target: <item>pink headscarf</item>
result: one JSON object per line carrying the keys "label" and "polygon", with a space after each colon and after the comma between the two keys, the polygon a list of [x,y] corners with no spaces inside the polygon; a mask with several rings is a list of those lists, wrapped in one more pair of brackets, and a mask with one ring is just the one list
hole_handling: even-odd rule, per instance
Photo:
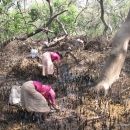
{"label": "pink headscarf", "polygon": [[56,52],[50,52],[52,61],[57,60],[58,64],[60,62],[61,58]]}
{"label": "pink headscarf", "polygon": [[52,87],[48,85],[44,85],[39,82],[35,81],[33,81],[33,85],[34,84],[36,90],[43,95],[46,99],[46,100],[50,101],[48,100],[51,100],[52,104],[55,104],[55,93],[52,89]]}

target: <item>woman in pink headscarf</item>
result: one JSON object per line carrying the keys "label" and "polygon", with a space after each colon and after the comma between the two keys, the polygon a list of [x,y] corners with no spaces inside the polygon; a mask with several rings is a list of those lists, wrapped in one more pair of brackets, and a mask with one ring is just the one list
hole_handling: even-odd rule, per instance
{"label": "woman in pink headscarf", "polygon": [[48,85],[45,85],[37,81],[28,81],[24,83],[21,88],[21,105],[26,108],[26,109],[30,111],[41,112],[45,112],[49,110],[50,109],[46,107],[48,107],[46,101],[48,102],[48,105],[50,105],[55,109],[58,111],[60,111],[60,109],[56,104],[55,97],[55,93],[53,89],[52,90],[52,86]]}
{"label": "woman in pink headscarf", "polygon": [[56,67],[60,67],[59,66],[62,56],[63,55],[58,52],[48,52],[50,51],[46,52],[42,55],[42,74],[43,76],[54,75],[55,65],[54,67],[53,61],[56,61]]}

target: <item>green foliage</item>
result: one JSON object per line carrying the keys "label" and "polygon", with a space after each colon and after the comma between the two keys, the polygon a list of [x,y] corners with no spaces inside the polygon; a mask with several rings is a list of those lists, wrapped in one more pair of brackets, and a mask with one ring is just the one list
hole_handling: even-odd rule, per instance
{"label": "green foliage", "polygon": [[12,27],[14,27],[14,30],[16,34],[20,32],[23,33],[27,34],[34,30],[34,27],[33,26],[29,24],[25,24],[24,19],[23,21],[22,15],[17,13],[18,14],[14,14],[14,18],[15,22],[13,24],[12,22]]}
{"label": "green foliage", "polygon": [[46,38],[46,34],[44,32],[40,32],[42,33],[39,33],[33,36],[33,39],[38,39],[42,38],[45,39]]}
{"label": "green foliage", "polygon": [[[1,40],[4,40],[11,37],[20,35],[27,34],[34,31],[36,29],[36,25],[38,27],[42,26],[49,20],[50,16],[50,10],[47,2],[30,4],[30,6],[26,6],[25,10],[24,11],[23,5],[24,1],[19,1],[17,5],[14,5],[12,0],[2,0],[2,4],[0,6],[0,36]],[[100,18],[100,3],[94,0],[88,1],[87,7],[85,9],[85,5],[76,5],[77,1],[71,1],[71,4],[69,5],[70,0],[53,0],[52,2],[53,14],[54,15],[66,9],[68,9],[68,11],[63,13],[62,14],[58,16],[59,21],[63,24],[65,29],[70,35],[73,34],[86,34],[90,36],[101,35],[104,29],[104,26]],[[130,1],[126,0],[119,2],[115,0],[105,0],[104,3],[105,14],[104,17],[106,22],[111,25],[114,33],[121,25],[124,21],[128,13],[129,8],[130,4]],[[56,33],[48,33],[49,38],[64,34],[63,28],[62,28],[61,24],[56,21],[56,19],[55,18],[49,26],[48,29],[53,31]],[[35,37],[39,37],[43,36],[43,33],[40,33],[40,34]],[[21,10],[22,12],[24,14],[21,14]],[[77,32],[74,31],[76,30]]]}
{"label": "green foliage", "polygon": [[2,0],[3,4],[6,5],[11,2],[13,1],[11,0]]}
{"label": "green foliage", "polygon": [[40,14],[37,8],[32,8],[29,12],[30,18],[31,16],[32,21],[36,21],[39,17]]}
{"label": "green foliage", "polygon": [[[74,24],[75,18],[78,13],[77,9],[75,5],[72,5],[68,7],[68,2],[70,1],[64,0],[57,0],[53,1],[53,7],[55,11],[55,13],[59,12],[65,9],[68,9],[68,11],[59,16],[58,17],[59,21],[63,24],[68,33],[71,34],[74,32]],[[62,34],[64,33],[61,25],[55,20],[54,20],[49,27],[49,28],[55,32],[55,35]],[[52,34],[48,34],[50,35],[54,36]]]}
{"label": "green foliage", "polygon": [[86,33],[87,36],[94,37],[102,34],[103,28],[103,27],[99,29],[93,27],[93,28],[87,30]]}
{"label": "green foliage", "polygon": [[57,8],[58,6],[58,10],[62,10],[66,8],[67,8],[67,2],[68,4],[67,0],[54,0],[53,5],[54,8]]}
{"label": "green foliage", "polygon": [[[65,28],[69,34],[70,34],[74,33],[74,29],[75,27],[74,26],[75,22],[74,24],[75,18],[76,17],[78,12],[77,11],[76,7],[73,5],[69,7],[67,12],[64,13],[58,17],[60,22],[65,26]],[[54,31],[55,31],[55,35],[62,34],[64,33],[61,25],[55,20],[54,20],[50,26],[50,29]]]}
{"label": "green foliage", "polygon": [[0,6],[0,15],[3,11],[3,8],[4,7]]}
{"label": "green foliage", "polygon": [[113,22],[114,25],[112,25],[116,28],[120,27],[119,26],[119,21],[118,23],[119,19],[118,16],[114,14],[113,15],[111,18]]}

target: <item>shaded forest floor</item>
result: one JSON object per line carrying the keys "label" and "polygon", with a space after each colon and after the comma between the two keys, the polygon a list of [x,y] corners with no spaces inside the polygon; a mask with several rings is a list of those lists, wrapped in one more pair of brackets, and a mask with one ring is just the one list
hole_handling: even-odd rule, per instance
{"label": "shaded forest floor", "polygon": [[[0,129],[12,130],[21,130],[25,128],[29,130],[37,129],[50,130],[105,130],[109,129],[118,130],[118,129],[125,130],[130,130],[130,115],[129,111],[130,107],[129,95],[130,75],[130,55],[128,49],[128,54],[123,67],[119,78],[112,86],[112,92],[110,96],[106,99],[102,98],[100,100],[94,99],[94,95],[85,91],[89,88],[89,84],[93,82],[98,78],[100,71],[104,65],[107,58],[111,49],[111,46],[102,46],[100,40],[90,39],[85,44],[85,50],[77,50],[74,45],[75,41],[74,38],[69,38],[65,40],[50,47],[46,47],[43,43],[43,41],[35,42],[28,41],[22,42],[14,41],[7,45],[0,53],[0,91],[0,116]],[[20,85],[29,80],[36,80],[45,84],[51,84],[56,92],[56,100],[62,111],[57,113],[53,110],[48,114],[46,114],[46,119],[40,125],[35,122],[27,122],[26,126],[22,124],[22,120],[18,116],[18,111],[16,108],[12,110],[8,111],[8,105],[9,93],[12,85]],[[43,78],[41,74],[42,68],[38,65],[42,63],[41,61],[41,54],[47,51],[58,51],[62,52],[63,56],[57,75],[57,78],[52,78],[48,80]],[[35,58],[31,58],[31,49],[38,49],[38,56]],[[67,49],[71,46],[71,50]],[[123,92],[126,88],[128,90]]]}

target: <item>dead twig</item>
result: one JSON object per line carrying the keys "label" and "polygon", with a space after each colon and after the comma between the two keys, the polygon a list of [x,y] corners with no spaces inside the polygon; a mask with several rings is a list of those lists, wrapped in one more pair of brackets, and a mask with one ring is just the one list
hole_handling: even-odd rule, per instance
{"label": "dead twig", "polygon": [[130,89],[130,87],[127,88],[120,93],[121,94],[122,94],[128,90]]}
{"label": "dead twig", "polygon": [[83,121],[81,123],[75,130],[80,130],[81,127],[85,124],[86,124],[86,122],[98,119],[102,118],[100,117],[102,116],[99,116],[95,117],[86,119]]}

